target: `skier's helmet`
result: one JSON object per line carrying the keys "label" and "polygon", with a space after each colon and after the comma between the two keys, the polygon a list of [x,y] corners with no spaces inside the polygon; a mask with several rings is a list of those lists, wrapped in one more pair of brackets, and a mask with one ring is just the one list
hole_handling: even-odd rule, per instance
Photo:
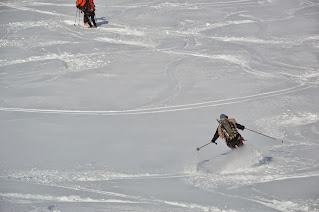
{"label": "skier's helmet", "polygon": [[220,120],[221,119],[225,117],[228,118],[228,116],[224,114],[221,114],[220,116]]}

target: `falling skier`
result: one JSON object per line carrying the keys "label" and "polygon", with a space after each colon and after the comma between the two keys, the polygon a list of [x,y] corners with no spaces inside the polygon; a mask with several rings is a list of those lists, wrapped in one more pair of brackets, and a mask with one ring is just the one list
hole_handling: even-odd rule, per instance
{"label": "falling skier", "polygon": [[219,125],[214,136],[211,141],[212,142],[216,144],[216,142],[214,142],[218,139],[219,135],[222,139],[224,139],[226,143],[229,148],[233,149],[237,147],[241,147],[243,144],[244,139],[243,138],[239,133],[236,128],[243,130],[245,129],[245,126],[238,124],[235,119],[228,119],[228,118],[225,114],[221,114],[220,116],[220,120],[218,120],[219,124]]}

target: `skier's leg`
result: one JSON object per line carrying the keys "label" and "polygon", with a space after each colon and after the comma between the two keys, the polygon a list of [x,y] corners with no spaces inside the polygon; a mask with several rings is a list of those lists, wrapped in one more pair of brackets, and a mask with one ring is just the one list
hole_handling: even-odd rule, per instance
{"label": "skier's leg", "polygon": [[91,18],[91,20],[94,26],[97,27],[97,25],[95,21],[95,12],[91,12],[90,16]]}
{"label": "skier's leg", "polygon": [[235,142],[235,146],[236,144],[239,148],[240,147],[244,145],[243,143],[243,140],[241,136],[240,135],[236,141]]}
{"label": "skier's leg", "polygon": [[244,144],[242,142],[237,145],[238,147],[242,147]]}
{"label": "skier's leg", "polygon": [[86,21],[87,19],[87,23],[88,23],[91,28],[92,26],[92,25],[88,17],[88,14],[90,13],[86,12],[84,13],[85,19]]}
{"label": "skier's leg", "polygon": [[229,142],[227,142],[227,146],[232,149],[235,149],[236,147],[236,145],[231,141]]}
{"label": "skier's leg", "polygon": [[88,23],[88,18],[85,14],[84,12],[84,25],[87,25]]}

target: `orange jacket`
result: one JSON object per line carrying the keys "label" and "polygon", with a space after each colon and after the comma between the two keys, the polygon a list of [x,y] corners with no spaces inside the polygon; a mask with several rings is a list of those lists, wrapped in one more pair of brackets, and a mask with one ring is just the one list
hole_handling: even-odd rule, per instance
{"label": "orange jacket", "polygon": [[86,1],[84,0],[78,0],[76,4],[76,7],[81,6],[83,7]]}
{"label": "orange jacket", "polygon": [[[93,1],[93,0],[78,0],[76,4],[76,8],[77,7],[81,9],[91,11],[95,11],[95,5]],[[88,1],[88,4],[86,4],[87,2]]]}

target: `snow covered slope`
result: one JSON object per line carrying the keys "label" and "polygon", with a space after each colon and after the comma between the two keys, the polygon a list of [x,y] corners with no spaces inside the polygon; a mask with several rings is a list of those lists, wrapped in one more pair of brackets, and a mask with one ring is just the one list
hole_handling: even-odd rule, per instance
{"label": "snow covered slope", "polygon": [[[185,211],[319,211],[319,64],[319,0],[160,0],[95,0],[98,28],[90,29],[83,25],[83,15],[76,10],[74,1],[50,0],[1,0],[0,8],[0,211]],[[209,143],[217,127],[216,119],[223,112],[246,127],[278,139],[272,140],[245,130],[241,133],[247,141],[244,148],[232,151],[220,140],[196,152],[196,148]]]}

